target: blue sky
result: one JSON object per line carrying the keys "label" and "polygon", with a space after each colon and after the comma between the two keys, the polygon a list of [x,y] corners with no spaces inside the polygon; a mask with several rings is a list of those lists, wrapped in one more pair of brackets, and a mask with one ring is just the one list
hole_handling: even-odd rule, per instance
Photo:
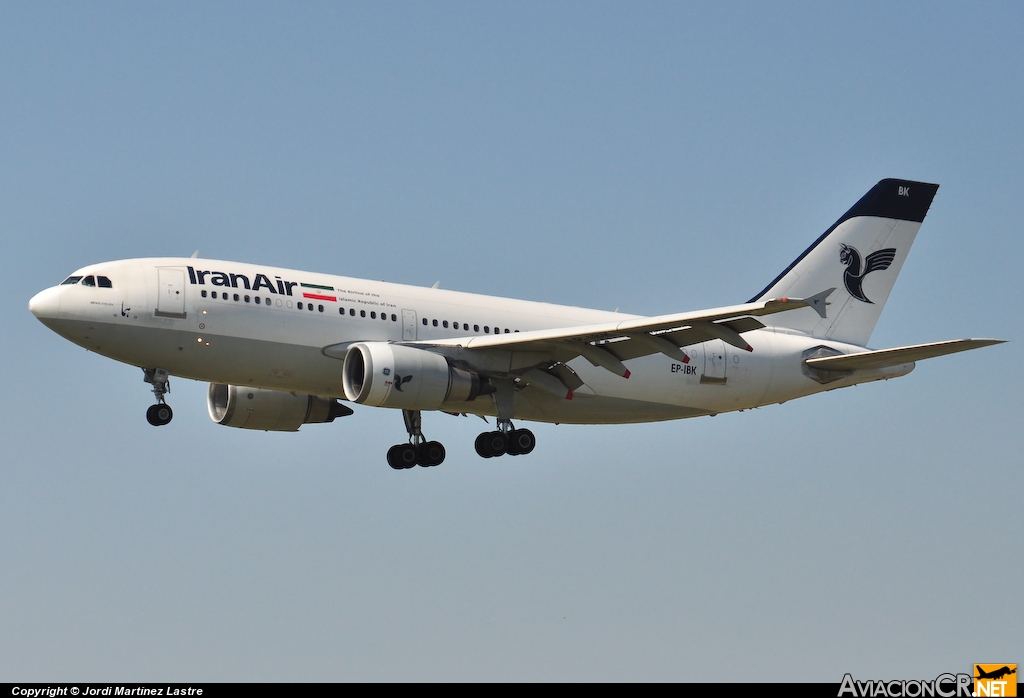
{"label": "blue sky", "polygon": [[[0,8],[0,247],[5,261],[0,419],[0,680],[719,680],[721,666],[741,666],[744,679],[928,678],[978,662],[1021,662],[1024,646],[1010,619],[1021,616],[1022,358],[1019,337],[1022,289],[1024,12],[1019,4],[607,4],[2,4]],[[480,421],[427,414],[423,428],[449,449],[443,467],[395,473],[384,464],[385,449],[405,435],[397,412],[370,409],[290,435],[218,428],[205,414],[205,385],[172,380],[173,424],[155,431],[143,419],[151,397],[138,369],[90,354],[46,330],[26,311],[29,297],[87,263],[140,256],[200,255],[652,315],[741,302],[755,294],[881,177],[937,181],[939,193],[871,341],[877,348],[957,337],[1001,337],[1007,345],[923,363],[909,376],[740,414],[663,424],[613,427],[537,426],[538,448],[529,458],[480,460],[471,449]]]}

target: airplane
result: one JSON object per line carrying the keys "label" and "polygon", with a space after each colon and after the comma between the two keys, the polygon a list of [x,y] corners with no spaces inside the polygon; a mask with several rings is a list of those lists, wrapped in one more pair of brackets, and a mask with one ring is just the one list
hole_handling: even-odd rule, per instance
{"label": "airplane", "polygon": [[436,466],[446,458],[443,445],[422,435],[422,411],[495,417],[497,428],[478,435],[474,449],[482,458],[529,454],[536,445],[535,435],[512,420],[580,424],[636,423],[697,417],[764,406],[843,387],[907,375],[920,360],[1001,343],[994,339],[961,339],[875,350],[867,344],[939,185],[885,178],[870,190],[754,298],[738,305],[649,317],[232,262],[191,257],[122,260],[86,266],[30,299],[29,310],[52,331],[91,351],[140,368],[157,401],[146,412],[150,425],[166,426],[174,414],[165,400],[171,375],[209,383],[207,412],[216,424],[247,429],[296,432],[302,424],[331,422],[354,411],[341,401],[402,410],[408,441],[390,447],[386,461],[395,470]]}
{"label": "airplane", "polygon": [[976,674],[975,679],[988,679],[999,680],[1006,676],[1016,673],[1016,668],[1011,669],[1009,666],[1005,665],[998,669],[988,672],[982,670],[980,665],[975,665]]}

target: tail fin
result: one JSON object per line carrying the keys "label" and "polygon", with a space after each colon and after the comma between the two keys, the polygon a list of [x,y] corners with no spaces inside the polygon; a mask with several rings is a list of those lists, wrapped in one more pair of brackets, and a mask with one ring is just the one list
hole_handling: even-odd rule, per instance
{"label": "tail fin", "polygon": [[767,324],[799,330],[814,336],[866,346],[905,259],[936,193],[939,185],[895,179],[886,179],[879,182],[771,283],[749,302],[770,298],[790,297],[807,298],[834,286],[836,290],[829,296],[825,317],[808,309],[770,316]]}

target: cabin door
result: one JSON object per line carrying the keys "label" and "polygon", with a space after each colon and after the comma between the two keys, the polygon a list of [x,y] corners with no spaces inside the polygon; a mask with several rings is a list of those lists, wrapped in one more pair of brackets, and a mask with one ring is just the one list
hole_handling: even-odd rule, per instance
{"label": "cabin door", "polygon": [[158,293],[156,315],[162,317],[185,318],[185,274],[183,270],[170,268],[158,268]]}

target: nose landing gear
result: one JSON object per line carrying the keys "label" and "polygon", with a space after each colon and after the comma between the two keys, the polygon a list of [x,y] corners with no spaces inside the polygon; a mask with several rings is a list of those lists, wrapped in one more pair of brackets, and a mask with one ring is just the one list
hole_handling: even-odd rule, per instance
{"label": "nose landing gear", "polygon": [[403,416],[409,437],[409,443],[396,445],[390,448],[387,455],[388,464],[394,469],[399,470],[412,468],[416,465],[423,467],[435,467],[444,461],[446,453],[442,443],[435,441],[426,441],[421,430],[421,412],[417,410],[403,410]]}
{"label": "nose landing gear", "polygon": [[170,406],[165,403],[164,397],[166,393],[170,392],[169,377],[167,371],[159,368],[149,369],[144,368],[144,381],[153,385],[152,391],[158,402],[147,409],[147,421],[154,426],[162,426],[167,424],[172,420],[173,412]]}

